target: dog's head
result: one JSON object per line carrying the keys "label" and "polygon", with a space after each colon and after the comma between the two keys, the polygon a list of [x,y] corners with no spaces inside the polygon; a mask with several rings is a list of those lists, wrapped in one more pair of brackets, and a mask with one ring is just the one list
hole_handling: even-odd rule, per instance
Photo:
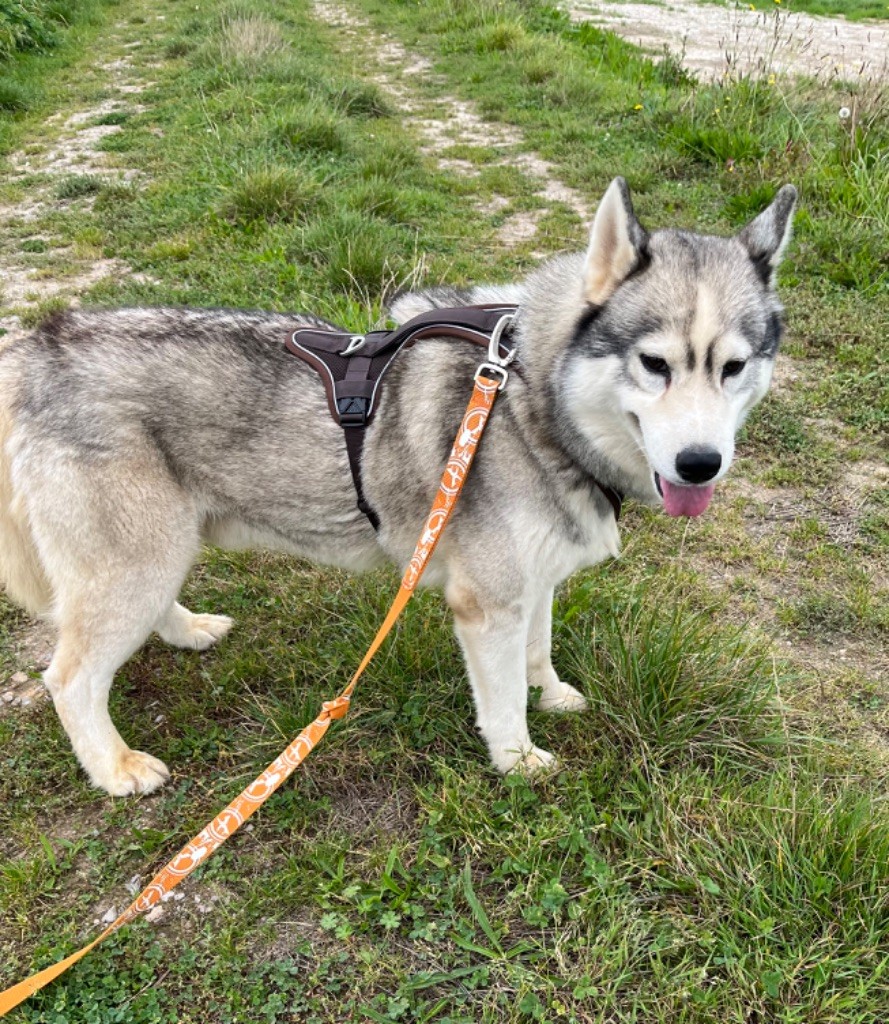
{"label": "dog's head", "polygon": [[735,435],[752,407],[764,396],[769,384],[781,333],[781,307],[774,290],[775,271],[789,238],[797,194],[792,185],[781,187],[770,206],[731,239],[670,230],[647,233],[635,217],[626,183],[620,177],[613,181],[597,209],[586,254],[581,264],[580,293],[573,335],[559,362],[559,393],[575,444],[601,454],[613,465],[629,467],[632,491],[648,490],[650,499],[659,495],[670,515],[698,515],[709,505],[716,482],[726,474],[734,454]]}

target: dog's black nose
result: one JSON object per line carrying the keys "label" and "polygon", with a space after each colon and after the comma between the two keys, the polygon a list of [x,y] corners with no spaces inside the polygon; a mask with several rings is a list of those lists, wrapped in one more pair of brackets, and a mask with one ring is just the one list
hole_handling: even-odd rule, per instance
{"label": "dog's black nose", "polygon": [[683,481],[693,484],[702,484],[712,479],[720,470],[722,459],[721,454],[713,448],[691,447],[680,452],[676,459],[676,470]]}

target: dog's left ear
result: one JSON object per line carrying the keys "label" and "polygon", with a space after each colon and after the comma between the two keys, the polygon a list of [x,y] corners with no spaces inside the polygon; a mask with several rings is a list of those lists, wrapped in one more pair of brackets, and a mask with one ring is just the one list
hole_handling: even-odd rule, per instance
{"label": "dog's left ear", "polygon": [[759,276],[768,287],[773,287],[775,272],[791,235],[793,215],[797,202],[798,195],[797,190],[793,185],[787,184],[780,189],[770,205],[747,225],[737,236],[748,251]]}
{"label": "dog's left ear", "polygon": [[622,282],[647,259],[647,234],[635,216],[627,183],[623,178],[617,177],[612,182],[600,203],[593,222],[584,271],[583,283],[584,297],[591,305],[602,306]]}

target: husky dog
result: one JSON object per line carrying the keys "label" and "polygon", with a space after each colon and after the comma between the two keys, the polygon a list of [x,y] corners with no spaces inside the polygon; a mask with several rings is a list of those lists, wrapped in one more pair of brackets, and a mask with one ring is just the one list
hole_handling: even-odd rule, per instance
{"label": "husky dog", "polygon": [[[175,598],[203,541],[226,547],[271,548],[359,571],[388,560],[405,565],[436,489],[481,356],[475,346],[451,339],[427,339],[402,352],[387,377],[361,458],[366,497],[381,520],[378,533],[358,509],[342,430],[330,416],[319,375],[283,350],[286,335],[312,317],[254,312],[139,308],[65,312],[0,354],[0,576],[12,598],[58,625],[58,643],[44,679],[76,754],[94,784],[115,795],[151,792],[169,776],[161,760],[127,746],[108,715],[108,695],[115,672],[155,630],[168,643],[187,648],[206,649],[231,628],[229,617],[188,612]],[[576,570],[619,553],[618,523],[600,484],[679,516],[702,514],[733,459],[735,432],[768,387],[781,332],[781,307],[774,291],[774,272],[789,237],[796,190],[785,185],[768,208],[731,239],[675,230],[646,233],[633,213],[627,185],[618,177],[600,200],[586,253],[552,259],[518,286],[406,294],[391,309],[399,322],[435,306],[516,301],[516,371],[498,402],[461,500],[430,565],[425,582],[443,587],[467,664],[481,732],[497,770],[535,770],[554,760],[530,738],[526,717],[529,688],[539,689],[541,709],[576,712],[586,706],[581,692],[559,678],[550,661],[553,587]]]}

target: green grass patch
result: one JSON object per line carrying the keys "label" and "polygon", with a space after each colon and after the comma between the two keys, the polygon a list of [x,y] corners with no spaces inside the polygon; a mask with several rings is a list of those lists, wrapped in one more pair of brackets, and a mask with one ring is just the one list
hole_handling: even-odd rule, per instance
{"label": "green grass patch", "polygon": [[223,209],[224,215],[236,221],[247,223],[262,221],[270,223],[305,218],[318,197],[320,184],[309,174],[298,168],[287,166],[273,166],[245,172],[231,188],[224,202]]}
{"label": "green grass patch", "polygon": [[57,198],[64,200],[76,199],[97,194],[103,187],[103,180],[95,175],[83,174],[74,174],[62,178],[55,187],[54,191]]}
{"label": "green grass patch", "polygon": [[879,0],[779,0],[744,0],[739,6],[749,7],[751,4],[759,10],[770,11],[780,10],[790,12],[794,11],[834,18],[845,18],[851,20],[877,19],[886,20],[889,16],[886,4]]}

